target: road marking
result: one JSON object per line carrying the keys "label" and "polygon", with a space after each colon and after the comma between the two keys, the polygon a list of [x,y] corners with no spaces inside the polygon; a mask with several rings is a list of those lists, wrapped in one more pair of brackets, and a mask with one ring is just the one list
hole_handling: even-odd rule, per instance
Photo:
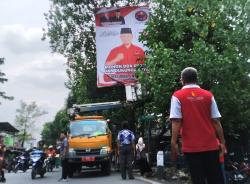
{"label": "road marking", "polygon": [[151,179],[147,179],[143,177],[134,177],[137,179],[151,184],[162,184],[162,183],[150,180]]}

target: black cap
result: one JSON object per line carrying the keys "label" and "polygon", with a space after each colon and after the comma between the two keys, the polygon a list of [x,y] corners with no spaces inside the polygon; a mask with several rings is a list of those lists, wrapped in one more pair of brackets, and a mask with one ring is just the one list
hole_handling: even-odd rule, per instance
{"label": "black cap", "polygon": [[130,34],[128,33],[132,34],[132,32],[131,28],[121,28],[121,30],[120,34]]}

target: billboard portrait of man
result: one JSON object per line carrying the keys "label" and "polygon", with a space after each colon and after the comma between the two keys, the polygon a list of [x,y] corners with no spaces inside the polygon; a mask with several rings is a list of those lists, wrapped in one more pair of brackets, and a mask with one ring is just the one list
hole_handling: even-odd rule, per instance
{"label": "billboard portrait of man", "polygon": [[105,71],[104,78],[105,82],[115,81],[119,81],[123,83],[130,83],[130,81],[135,81],[135,77],[134,75],[136,67],[136,65],[140,64],[144,64],[144,60],[145,56],[144,50],[138,46],[133,44],[132,42],[133,40],[133,36],[131,28],[121,28],[120,35],[121,45],[112,49],[109,53],[105,63]]}
{"label": "billboard portrait of man", "polygon": [[120,9],[117,9],[115,12],[115,16],[111,17],[111,22],[114,24],[122,25],[126,23],[125,22],[123,15],[122,17],[121,14]]}
{"label": "billboard portrait of man", "polygon": [[102,26],[106,26],[110,24],[111,24],[111,17],[110,19],[109,14],[110,13],[106,12],[103,14],[104,15],[100,17],[100,22]]}

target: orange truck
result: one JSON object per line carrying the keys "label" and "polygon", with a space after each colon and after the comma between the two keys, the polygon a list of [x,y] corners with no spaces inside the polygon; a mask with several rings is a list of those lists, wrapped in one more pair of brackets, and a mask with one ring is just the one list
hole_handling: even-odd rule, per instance
{"label": "orange truck", "polygon": [[70,113],[73,118],[70,122],[69,129],[69,152],[68,154],[70,171],[69,175],[72,176],[75,171],[80,171],[84,167],[94,167],[101,168],[101,170],[104,174],[109,175],[111,171],[111,162],[113,149],[112,148],[112,134],[109,128],[107,121],[103,116],[83,116],[77,115],[82,112],[87,112],[105,109],[118,108],[123,106],[118,102],[107,102],[105,103],[86,104],[80,105],[74,105]]}

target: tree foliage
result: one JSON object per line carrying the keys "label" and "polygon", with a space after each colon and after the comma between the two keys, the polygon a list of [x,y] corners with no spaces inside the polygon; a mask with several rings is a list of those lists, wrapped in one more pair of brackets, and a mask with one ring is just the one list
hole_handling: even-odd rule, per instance
{"label": "tree foliage", "polygon": [[[0,69],[0,83],[3,83],[8,81],[7,77],[6,79],[5,77],[5,73],[3,73]],[[11,96],[8,96],[4,93],[6,92],[0,91],[0,97],[4,98],[5,99],[12,100],[15,98]],[[0,58],[0,65],[4,64],[4,58]]]}
{"label": "tree foliage", "polygon": [[16,126],[19,130],[19,132],[18,136],[21,142],[22,147],[23,146],[25,141],[31,138],[32,136],[32,131],[38,118],[42,116],[48,112],[42,110],[36,103],[37,102],[32,102],[29,104],[26,103],[22,101],[20,103],[20,108],[16,109],[17,114],[15,120]]}
{"label": "tree foliage", "polygon": [[58,140],[60,132],[62,131],[66,131],[67,130],[67,126],[69,121],[69,117],[66,111],[67,110],[60,110],[56,115],[54,120],[52,122],[48,122],[44,124],[42,134],[41,132],[42,138],[45,142],[45,144],[50,145],[54,145],[56,144],[56,140]]}
{"label": "tree foliage", "polygon": [[223,117],[222,119],[226,134],[233,134],[250,127],[250,112],[249,108],[250,104],[250,79],[249,75],[250,71],[250,65],[249,61],[250,55],[250,2],[246,0],[222,0],[218,1],[206,0],[180,0],[176,1],[168,0],[155,0],[153,4],[151,17],[146,29],[141,39],[149,49],[148,56],[146,62],[148,73],[138,72],[140,80],[148,92],[148,98],[153,99],[148,105],[148,111],[159,113],[165,112],[169,113],[170,101],[172,93],[181,87],[180,82],[180,73],[185,67],[192,66],[198,69],[199,75],[199,84],[204,88],[212,91],[214,94]]}

